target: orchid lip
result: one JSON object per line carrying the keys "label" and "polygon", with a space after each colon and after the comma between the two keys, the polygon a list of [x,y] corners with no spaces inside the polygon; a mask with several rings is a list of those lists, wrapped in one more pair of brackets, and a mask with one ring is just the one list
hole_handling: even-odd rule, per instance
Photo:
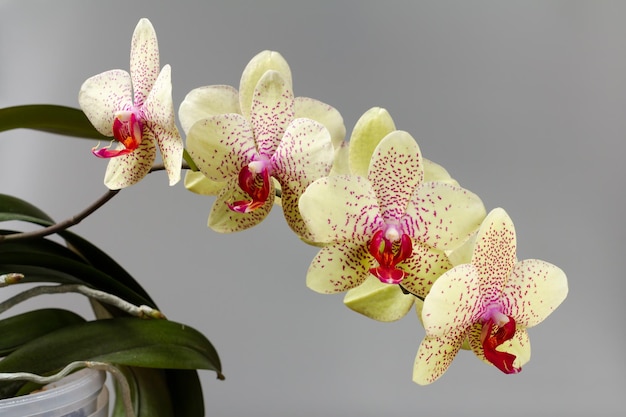
{"label": "orchid lip", "polygon": [[513,338],[516,330],[516,321],[511,317],[505,315],[499,311],[496,312],[492,310],[491,315],[496,316],[499,321],[497,322],[491,317],[484,322],[481,334],[481,341],[486,359],[503,372],[507,374],[519,373],[522,368],[513,366],[516,359],[516,356],[508,352],[496,350],[499,346]]}
{"label": "orchid lip", "polygon": [[402,269],[396,267],[398,264],[411,257],[413,249],[411,239],[408,235],[402,234],[394,242],[386,236],[389,235],[394,236],[397,231],[397,228],[392,228],[392,233],[389,233],[390,228],[386,228],[377,231],[372,238],[369,248],[369,252],[380,265],[370,269],[370,273],[378,278],[381,282],[389,284],[399,284],[404,278],[406,274]]}
{"label": "orchid lip", "polygon": [[256,160],[241,168],[238,177],[238,181],[239,187],[252,199],[237,201],[233,203],[227,203],[229,208],[233,211],[241,213],[247,213],[255,210],[263,206],[269,197],[270,187],[270,171],[269,162],[265,160]]}
{"label": "orchid lip", "polygon": [[143,126],[139,112],[136,108],[129,111],[120,111],[116,113],[113,122],[113,134],[115,139],[125,147],[122,149],[109,150],[110,146],[97,150],[97,147],[92,149],[92,153],[96,156],[102,158],[111,158],[131,153],[138,148],[142,141]]}

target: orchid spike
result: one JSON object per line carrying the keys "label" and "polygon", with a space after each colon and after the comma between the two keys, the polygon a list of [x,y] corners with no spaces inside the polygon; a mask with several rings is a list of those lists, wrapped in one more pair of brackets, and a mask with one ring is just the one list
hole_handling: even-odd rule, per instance
{"label": "orchid spike", "polygon": [[300,199],[300,211],[316,242],[323,246],[312,262],[307,273],[307,285],[315,291],[322,293],[343,292],[360,286],[369,276],[376,276],[381,283],[399,284],[415,295],[424,297],[435,280],[451,266],[444,252],[459,245],[477,229],[485,215],[484,206],[477,196],[458,187],[443,183],[425,183],[421,153],[415,140],[405,131],[393,131],[380,141],[373,153],[366,177],[357,175],[342,175],[323,178],[310,185]]}
{"label": "orchid spike", "polygon": [[413,375],[414,381],[419,384],[428,384],[433,382],[445,372],[466,338],[471,348],[480,359],[493,365],[505,373],[518,373],[530,357],[530,344],[526,329],[542,322],[566,297],[568,290],[566,277],[563,271],[552,264],[536,259],[516,261],[516,235],[512,221],[503,209],[499,208],[491,211],[482,224],[477,234],[470,263],[458,265],[441,276],[434,284],[424,302],[421,317],[427,334],[420,346],[416,357]]}
{"label": "orchid spike", "polygon": [[185,183],[190,190],[208,194],[217,194],[217,199],[210,213],[208,226],[219,232],[235,232],[254,226],[264,219],[272,208],[275,198],[276,187],[280,187],[283,212],[290,227],[305,240],[309,234],[299,212],[297,203],[300,196],[309,184],[330,172],[333,159],[335,142],[339,147],[345,133],[342,118],[334,108],[315,100],[306,98],[293,98],[291,72],[284,58],[276,52],[264,51],[253,58],[243,71],[239,91],[227,86],[210,86],[192,90],[182,103],[179,112],[182,126],[187,135],[187,149],[204,177],[189,173]]}
{"label": "orchid spike", "polygon": [[[159,53],[156,34],[150,21],[146,18],[139,20],[132,37],[130,59],[130,73],[120,70],[111,70],[92,77],[84,82],[79,93],[79,103],[88,118],[97,130],[105,136],[113,136],[114,140],[110,146],[100,149],[94,148],[93,152],[97,157],[110,159],[105,176],[105,185],[111,189],[119,189],[127,187],[140,181],[151,169],[156,157],[156,147],[160,150],[169,179],[170,186],[176,184],[180,178],[183,149],[182,139],[175,124],[170,69],[167,64],[159,73]],[[116,148],[110,148],[116,142]]]}

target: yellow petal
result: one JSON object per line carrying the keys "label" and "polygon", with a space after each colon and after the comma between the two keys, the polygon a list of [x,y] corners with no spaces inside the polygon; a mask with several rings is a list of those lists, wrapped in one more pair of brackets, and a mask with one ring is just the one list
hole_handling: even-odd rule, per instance
{"label": "yellow petal", "polygon": [[531,327],[540,323],[557,308],[566,297],[568,292],[568,287],[566,275],[561,269],[547,262],[534,259],[517,262],[503,290],[503,300],[516,300],[505,304],[503,313],[514,317],[517,323],[526,327]]}
{"label": "yellow petal", "polygon": [[393,285],[381,283],[378,279],[370,275],[362,284],[355,288],[348,291],[344,299],[344,304],[352,310],[375,320],[383,322],[390,322],[398,320],[406,315],[411,308],[417,298],[412,295],[404,294],[398,285]]}
{"label": "yellow petal", "polygon": [[186,189],[197,194],[211,196],[218,195],[219,193],[226,184],[226,182],[219,182],[213,181],[208,178],[201,172],[187,171],[184,181],[184,185]]}
{"label": "yellow petal", "polygon": [[386,109],[375,107],[370,109],[361,116],[357,122],[352,132],[349,144],[349,161],[351,172],[356,175],[367,176],[368,171],[372,155],[379,142],[388,134],[395,130],[395,126],[393,121]]}
{"label": "yellow petal", "polygon": [[261,77],[268,71],[274,71],[279,72],[291,92],[292,80],[290,69],[286,61],[279,52],[265,50],[256,55],[247,65],[243,72],[240,82],[239,94],[240,106],[242,114],[248,119],[250,119],[254,91]]}

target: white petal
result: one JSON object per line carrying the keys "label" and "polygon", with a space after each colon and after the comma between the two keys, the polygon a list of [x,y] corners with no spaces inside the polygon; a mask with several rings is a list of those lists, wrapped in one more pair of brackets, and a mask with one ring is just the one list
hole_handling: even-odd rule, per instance
{"label": "white petal", "polygon": [[[152,133],[144,128],[143,140],[137,149],[131,153],[116,157],[110,159],[106,170],[104,182],[107,187],[112,190],[125,188],[138,182],[148,174],[153,165],[156,155],[156,149]],[[118,147],[123,148],[123,144],[118,144]]]}
{"label": "white petal", "polygon": [[130,76],[126,71],[120,70],[112,70],[94,76],[86,80],[82,85],[80,90],[78,99],[80,106],[90,121],[99,132],[106,136],[113,136],[113,122],[116,112],[122,110],[129,110],[132,106],[132,88]]}
{"label": "white petal", "polygon": [[485,208],[479,197],[467,190],[446,183],[436,182],[426,182],[416,189],[406,210],[407,216],[403,219],[406,225],[406,232],[420,242],[442,250],[451,250],[463,244],[471,235],[477,231],[485,216]]}
{"label": "white petal", "polygon": [[517,263],[504,288],[501,302],[504,307],[503,313],[514,317],[517,323],[526,327],[531,327],[540,323],[558,307],[566,298],[568,291],[567,279],[565,273],[559,268],[554,265],[540,260],[531,259],[522,261]]}
{"label": "white petal", "polygon": [[379,142],[388,134],[395,130],[395,126],[393,121],[386,109],[375,107],[370,109],[361,116],[354,127],[349,142],[349,161],[351,173],[362,176],[367,176],[372,155]]}
{"label": "white petal", "polygon": [[246,200],[251,198],[239,188],[236,178],[232,178],[223,188],[217,198],[211,210],[208,221],[208,226],[216,232],[227,233],[242,231],[252,227],[258,224],[267,217],[273,206],[274,189],[272,184],[271,186],[269,198],[263,206],[249,213],[240,213],[233,211],[228,207],[227,203],[232,203],[239,200]]}
{"label": "white petal", "polygon": [[423,169],[419,147],[411,135],[403,131],[393,131],[382,139],[373,152],[368,172],[368,178],[371,183],[378,200],[383,220],[390,222],[399,222],[404,215],[409,201],[413,195],[416,188],[423,180]]}
{"label": "white petal", "polygon": [[278,52],[265,50],[259,53],[249,62],[243,72],[240,82],[239,95],[241,112],[246,118],[250,119],[254,91],[260,79],[266,72],[271,70],[279,72],[291,91],[292,82],[291,71],[286,61]]}
{"label": "white petal", "polygon": [[328,130],[321,124],[310,119],[300,118],[289,124],[279,145],[271,159],[273,168],[273,176],[279,179],[282,185],[297,193],[299,197],[312,182],[328,174],[331,169],[334,153]]}
{"label": "white petal", "polygon": [[301,97],[295,97],[295,118],[307,118],[312,119],[324,125],[330,133],[332,144],[335,149],[343,143],[346,134],[346,130],[343,119],[338,110],[322,102],[311,98]]}
{"label": "white petal", "polygon": [[219,182],[213,181],[208,178],[201,172],[196,172],[188,170],[185,176],[184,181],[184,185],[186,189],[197,194],[213,196],[214,195],[218,195],[221,190],[223,189],[227,182]]}
{"label": "white petal", "polygon": [[197,88],[189,92],[181,104],[179,110],[179,120],[184,132],[187,133],[193,124],[199,120],[211,117],[219,114],[236,113],[241,113],[239,105],[239,95],[236,89],[230,86],[224,85],[215,85]]}
{"label": "white petal", "polygon": [[366,245],[348,241],[329,245],[321,249],[311,263],[308,270],[306,280],[307,287],[319,293],[334,293],[343,292],[358,286],[363,282],[369,274],[370,262],[373,259],[369,253]]}
{"label": "white petal", "polygon": [[431,181],[445,182],[450,183],[448,184],[459,186],[458,182],[452,178],[444,167],[430,160],[423,158],[422,160],[424,167],[424,182],[433,182]]}
{"label": "white petal", "polygon": [[345,305],[354,311],[378,321],[385,322],[397,321],[406,315],[415,302],[416,298],[412,295],[408,295],[402,292],[398,285],[383,284],[378,278],[370,275],[362,284],[355,288],[348,291],[343,301]]}
{"label": "white petal", "polygon": [[142,106],[150,92],[159,74],[160,65],[159,60],[159,52],[157,39],[155,31],[150,21],[143,17],[138,23],[133,34],[131,45],[130,60],[130,72],[134,93],[134,105],[138,107]]}
{"label": "white petal", "polygon": [[174,110],[172,98],[172,91],[170,66],[166,65],[161,72],[145,102],[144,109],[144,114],[147,120],[145,122],[156,138],[168,176],[170,186],[176,184],[180,179],[181,167],[183,152],[183,142],[175,122]]}
{"label": "white petal", "polygon": [[479,288],[480,281],[475,267],[470,264],[465,264],[453,268],[437,279],[425,299],[422,313],[422,317],[427,335],[441,336],[455,329],[466,329],[478,320],[481,310],[481,294]]}
{"label": "white petal", "polygon": [[299,207],[302,216],[314,238],[314,242],[323,243],[349,241],[357,243],[367,242],[382,224],[376,199],[369,183],[365,178],[353,176],[336,176],[319,179],[310,185],[300,198]]}
{"label": "white petal", "polygon": [[260,79],[255,89],[251,108],[250,119],[254,132],[257,148],[260,155],[265,156],[269,158],[274,153],[282,138],[287,127],[294,120],[294,99],[290,84],[287,83],[279,72],[275,71],[268,71]]}
{"label": "white petal", "polygon": [[477,235],[471,263],[476,267],[481,283],[481,291],[485,296],[485,303],[499,301],[503,289],[516,263],[516,237],[514,225],[507,213],[502,208],[496,208],[489,213],[481,225]]}
{"label": "white petal", "polygon": [[236,114],[223,114],[200,120],[191,127],[187,136],[187,149],[192,159],[203,173],[211,180],[221,182],[237,176],[243,166],[248,165],[257,154],[252,130],[248,122],[243,116]]}
{"label": "white petal", "polygon": [[418,384],[425,385],[432,383],[442,376],[449,367],[459,350],[466,333],[456,330],[442,337],[430,336],[426,336],[421,343],[416,356],[413,372],[413,381]]}

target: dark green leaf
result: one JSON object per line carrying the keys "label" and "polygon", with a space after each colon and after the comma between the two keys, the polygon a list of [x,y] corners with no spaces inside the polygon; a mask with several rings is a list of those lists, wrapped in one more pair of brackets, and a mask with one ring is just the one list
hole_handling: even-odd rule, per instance
{"label": "dark green leaf", "polygon": [[42,105],[27,105],[4,108],[0,109],[0,132],[13,129],[24,128],[36,130],[68,136],[104,140],[110,139],[98,132],[89,121],[83,112],[79,109],[65,106],[40,104]]}
{"label": "dark green leaf", "polygon": [[18,348],[24,344],[32,340],[63,327],[80,323],[85,321],[85,319],[71,311],[59,309],[41,309],[28,312],[0,320],[0,356],[5,356]]}
{"label": "dark green leaf", "polygon": [[[23,220],[21,217],[47,222],[47,225],[52,224],[53,220],[45,213],[33,205],[23,200],[16,197],[4,194],[0,194],[0,221],[11,220]],[[10,218],[13,214],[16,218]],[[41,224],[36,221],[35,223]]]}
{"label": "dark green leaf", "polygon": [[[171,399],[171,394],[167,385],[165,371],[160,369],[119,366],[130,386],[133,405],[134,410],[137,417],[171,417],[178,416],[193,417],[195,416],[179,413],[175,414],[173,405]],[[113,405],[112,417],[126,417],[122,401],[121,394],[117,384],[115,384],[116,401]]]}
{"label": "dark green leaf", "polygon": [[[79,360],[93,360],[124,365],[170,369],[200,369],[215,370],[221,377],[221,365],[218,354],[208,339],[195,329],[185,325],[165,320],[144,320],[133,318],[116,318],[104,320],[97,320],[63,328],[47,334],[24,345],[0,361],[0,372],[30,372],[42,374],[61,368],[68,363]],[[0,386],[0,397],[4,398],[13,395],[19,388],[19,384],[14,382],[2,382]]]}
{"label": "dark green leaf", "polygon": [[[205,411],[202,388],[200,380],[197,371],[193,370],[175,370],[166,370],[167,380],[173,406],[179,416],[194,417],[204,417]],[[222,374],[217,374],[222,378]]]}

